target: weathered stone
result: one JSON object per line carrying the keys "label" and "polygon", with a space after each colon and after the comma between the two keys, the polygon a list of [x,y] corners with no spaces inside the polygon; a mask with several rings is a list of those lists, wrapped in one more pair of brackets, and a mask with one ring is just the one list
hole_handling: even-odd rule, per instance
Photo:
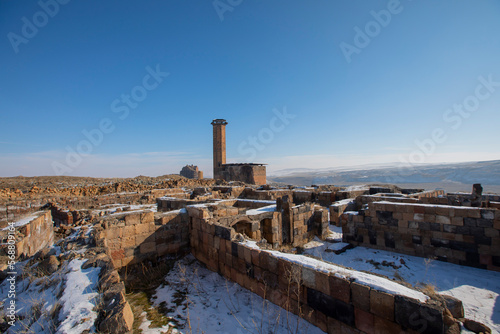
{"label": "weathered stone", "polygon": [[430,334],[443,333],[444,329],[443,314],[438,308],[428,305],[424,305],[417,300],[407,297],[397,295],[394,300],[395,314],[395,321],[404,328],[408,328],[416,331],[420,333]]}
{"label": "weathered stone", "polygon": [[395,320],[394,319],[394,296],[387,293],[371,289],[370,294],[370,312],[381,317],[391,321]]}
{"label": "weathered stone", "polygon": [[60,263],[56,256],[54,255],[50,255],[50,256],[39,263],[38,267],[42,272],[48,274],[46,275],[50,275],[59,269]]}
{"label": "weathered stone", "polygon": [[131,332],[133,327],[134,317],[131,307],[128,303],[125,303],[116,310],[102,321],[98,329],[102,332],[110,333],[125,334]]}
{"label": "weathered stone", "polygon": [[491,329],[487,326],[474,320],[466,319],[464,322],[464,327],[469,330],[475,333],[483,333],[487,334],[491,333]]}

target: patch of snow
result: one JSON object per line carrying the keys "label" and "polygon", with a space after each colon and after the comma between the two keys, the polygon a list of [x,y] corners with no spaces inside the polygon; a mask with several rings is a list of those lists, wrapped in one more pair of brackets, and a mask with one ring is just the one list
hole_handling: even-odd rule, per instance
{"label": "patch of snow", "polygon": [[[414,290],[386,278],[342,267],[319,259],[297,254],[284,253],[277,251],[265,250],[261,250],[269,253],[276,257],[319,271],[326,273],[331,273],[338,277],[345,279],[350,279],[373,288],[380,291],[405,296],[416,299],[422,302],[426,302],[429,298],[421,292]],[[259,249],[255,241],[246,240],[244,244],[252,248]]]}
{"label": "patch of snow", "polygon": [[316,248],[308,248],[305,253],[327,261],[362,271],[366,271],[386,276],[392,279],[401,279],[414,286],[418,286],[423,283],[433,285],[438,293],[453,296],[463,302],[466,318],[482,322],[491,328],[493,332],[500,333],[500,272],[496,272],[459,265],[386,251],[371,249],[359,246],[339,254],[324,251],[331,246],[327,241]]}
{"label": "patch of snow", "polygon": [[260,203],[275,204],[276,202],[277,201],[267,200],[263,200],[247,199],[239,199],[238,197],[237,202],[247,202]]}
{"label": "patch of snow", "polygon": [[338,227],[334,225],[329,225],[329,233],[326,239],[328,241],[334,241],[341,242],[342,240],[343,233],[342,231],[342,227]]}
{"label": "patch of snow", "polygon": [[[188,255],[173,268],[165,278],[165,284],[158,288],[153,298],[154,305],[158,306],[161,304],[169,311],[167,315],[182,333],[191,332],[195,333],[218,334],[271,333],[286,334],[293,332],[315,334],[323,333],[320,329],[277,306],[244,288],[201,266],[192,255]],[[145,333],[157,334],[149,329]]]}
{"label": "patch of snow", "polygon": [[480,210],[485,208],[474,207],[458,206],[443,205],[431,204],[410,203],[391,202],[387,201],[376,201],[378,202],[373,202],[371,203],[382,204],[388,204],[408,206],[409,205],[417,207],[425,207],[446,208],[460,208],[474,210]]}
{"label": "patch of snow", "polygon": [[359,215],[359,212],[357,211],[344,211],[343,214],[350,215]]}
{"label": "patch of snow", "polygon": [[263,207],[256,209],[247,210],[246,213],[247,216],[254,215],[256,215],[267,212],[272,212],[276,210],[276,205],[274,204],[275,205],[271,205]]}
{"label": "patch of snow", "polygon": [[346,187],[344,191],[354,191],[369,190],[369,187],[365,185],[353,185],[353,186]]}
{"label": "patch of snow", "polygon": [[179,331],[172,327],[173,325],[174,324],[163,326],[160,328],[149,328],[152,324],[152,322],[146,318],[147,314],[148,313],[144,312],[141,315],[142,321],[141,325],[139,327],[140,330],[142,330],[142,334],[161,334],[168,333],[175,334],[180,333]]}
{"label": "patch of snow", "polygon": [[336,207],[338,206],[347,205],[355,202],[355,198],[348,198],[350,199],[346,199],[338,201],[330,205]]}
{"label": "patch of snow", "polygon": [[[44,213],[44,211],[38,211],[17,221],[12,225],[17,228],[24,226],[33,220],[39,217],[40,214]],[[10,228],[10,226],[7,227],[2,229],[2,230],[6,230]]]}
{"label": "patch of snow", "polygon": [[94,267],[83,270],[81,267],[87,260],[75,259],[68,264],[67,271],[65,275],[65,289],[60,301],[62,308],[59,314],[59,319],[61,322],[56,333],[66,334],[81,333],[86,330],[95,331],[94,322],[97,317],[97,313],[93,310],[97,304],[96,300],[98,297],[97,286],[99,274],[101,267]]}

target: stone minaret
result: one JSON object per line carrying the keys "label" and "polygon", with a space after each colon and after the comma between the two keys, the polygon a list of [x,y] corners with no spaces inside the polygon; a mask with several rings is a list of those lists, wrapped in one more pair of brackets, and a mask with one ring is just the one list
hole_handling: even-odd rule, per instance
{"label": "stone minaret", "polygon": [[223,170],[222,164],[226,164],[226,138],[225,127],[228,123],[223,119],[216,119],[212,121],[213,129],[213,167],[214,179],[224,179],[222,174]]}

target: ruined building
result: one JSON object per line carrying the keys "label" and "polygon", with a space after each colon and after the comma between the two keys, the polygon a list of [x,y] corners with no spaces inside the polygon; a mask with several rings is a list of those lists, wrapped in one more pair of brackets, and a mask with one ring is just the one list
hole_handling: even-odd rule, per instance
{"label": "ruined building", "polygon": [[241,181],[249,184],[262,185],[266,184],[266,168],[264,164],[254,163],[226,163],[226,139],[225,126],[228,124],[226,120],[222,119],[216,119],[212,121],[213,129],[213,167],[214,179],[219,179],[229,181]]}
{"label": "ruined building", "polygon": [[203,172],[201,171],[199,171],[198,167],[193,165],[187,165],[183,167],[180,173],[180,175],[190,179],[203,179]]}

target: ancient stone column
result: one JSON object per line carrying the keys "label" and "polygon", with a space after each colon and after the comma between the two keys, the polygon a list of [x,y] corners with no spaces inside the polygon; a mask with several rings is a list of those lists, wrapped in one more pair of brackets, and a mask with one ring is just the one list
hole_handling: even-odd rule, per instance
{"label": "ancient stone column", "polygon": [[211,124],[213,125],[213,174],[214,172],[213,179],[223,179],[223,165],[226,164],[226,139],[225,126],[228,124],[226,120],[222,119],[214,119]]}

